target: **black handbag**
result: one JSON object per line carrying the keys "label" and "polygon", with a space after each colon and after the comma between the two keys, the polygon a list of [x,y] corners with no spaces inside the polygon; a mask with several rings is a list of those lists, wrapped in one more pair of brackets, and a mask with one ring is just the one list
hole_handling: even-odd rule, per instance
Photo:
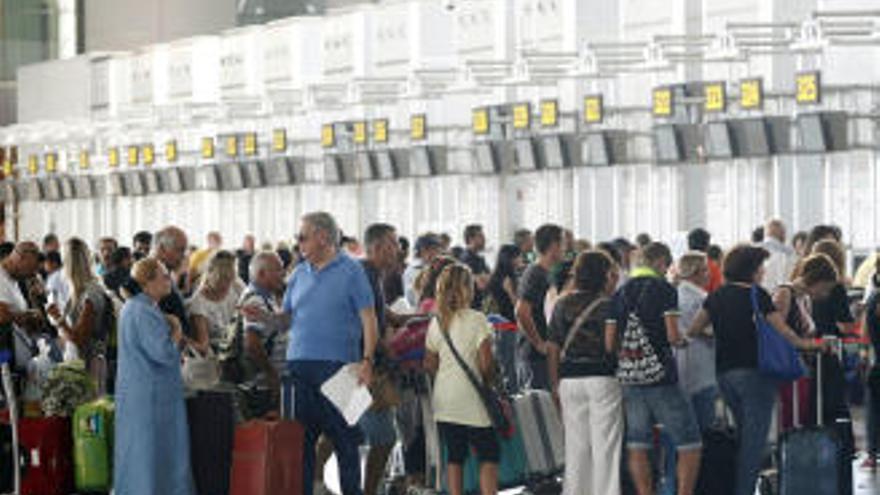
{"label": "black handbag", "polygon": [[461,356],[456,348],[447,332],[440,328],[440,332],[450,349],[457,362],[465,373],[471,383],[477,391],[494,427],[498,434],[505,438],[509,438],[513,436],[514,430],[513,411],[509,399],[501,394],[499,391],[482,383],[474,372],[467,364]]}

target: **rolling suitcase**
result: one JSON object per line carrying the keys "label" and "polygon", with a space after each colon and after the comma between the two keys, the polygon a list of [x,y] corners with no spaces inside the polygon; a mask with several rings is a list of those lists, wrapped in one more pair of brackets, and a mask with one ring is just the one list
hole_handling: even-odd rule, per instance
{"label": "rolling suitcase", "polygon": [[736,481],[736,459],[738,450],[736,432],[730,423],[723,403],[720,399],[716,405],[716,421],[702,436],[703,448],[699,473],[695,490],[695,495],[733,495]]}
{"label": "rolling suitcase", "polygon": [[114,404],[110,398],[106,397],[78,407],[74,413],[73,422],[75,485],[77,490],[81,492],[109,492],[112,486],[113,437],[114,429]]}
{"label": "rolling suitcase", "polygon": [[[852,479],[851,456],[847,455],[844,442],[835,426],[824,426],[821,413],[817,417],[817,426],[800,427],[785,433],[781,436],[779,446],[779,495],[823,495],[839,493],[852,493]],[[817,386],[817,411],[823,411],[821,385],[823,377],[822,359],[817,359],[816,374]],[[796,427],[799,421],[795,418]]]}
{"label": "rolling suitcase", "polygon": [[54,417],[46,418],[23,418],[19,420],[18,426],[20,453],[22,461],[21,495],[68,495],[73,492],[73,484],[72,439],[70,418]]}
{"label": "rolling suitcase", "polygon": [[303,444],[304,434],[302,426],[296,422],[290,421],[270,422],[257,420],[242,424],[235,430],[235,442],[232,460],[230,495],[301,495],[303,490]]}
{"label": "rolling suitcase", "polygon": [[229,477],[231,469],[235,424],[234,401],[234,393],[230,391],[200,391],[186,400],[186,404],[190,436],[191,462],[194,481],[199,495],[227,495],[229,491]]}
{"label": "rolling suitcase", "polygon": [[516,418],[516,427],[522,437],[526,455],[526,474],[528,479],[537,479],[555,476],[563,471],[565,454],[563,428],[560,416],[550,393],[542,390],[532,390],[515,397],[513,401],[513,407]]}

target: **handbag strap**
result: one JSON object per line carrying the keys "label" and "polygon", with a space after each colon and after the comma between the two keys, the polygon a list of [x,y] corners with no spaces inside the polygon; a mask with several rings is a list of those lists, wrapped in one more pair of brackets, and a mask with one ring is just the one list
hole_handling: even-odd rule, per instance
{"label": "handbag strap", "polygon": [[435,321],[437,322],[440,332],[447,344],[460,367],[464,371],[472,385],[481,396],[485,392],[484,385],[481,384],[473,370],[468,365],[461,356],[453,343],[450,335],[440,325],[439,319],[435,317]]}
{"label": "handbag strap", "polygon": [[753,313],[756,321],[764,321],[765,319],[764,315],[760,311],[757,298],[758,290],[758,285],[752,285],[750,289],[750,295]]}
{"label": "handbag strap", "polygon": [[568,349],[573,342],[575,337],[580,329],[586,321],[595,311],[599,306],[599,305],[608,300],[607,298],[599,297],[584,309],[575,320],[570,328],[565,341],[561,350],[561,356],[563,360]]}

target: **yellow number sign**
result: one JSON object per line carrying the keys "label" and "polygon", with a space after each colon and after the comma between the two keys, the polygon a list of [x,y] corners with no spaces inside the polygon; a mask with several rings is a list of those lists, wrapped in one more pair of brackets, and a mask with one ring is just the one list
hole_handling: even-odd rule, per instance
{"label": "yellow number sign", "polygon": [[327,148],[332,148],[335,144],[335,132],[334,128],[332,124],[326,124],[322,126],[321,135],[321,141],[322,147]]}
{"label": "yellow number sign", "polygon": [[367,125],[365,121],[358,121],[353,124],[353,139],[354,143],[359,144],[365,144],[367,140]]}
{"label": "yellow number sign", "polygon": [[118,167],[120,162],[119,155],[119,148],[110,148],[108,151],[108,163],[111,168]]}
{"label": "yellow number sign", "polygon": [[374,142],[379,143],[387,143],[389,139],[388,136],[388,119],[378,119],[373,122],[373,138]]}
{"label": "yellow number sign", "polygon": [[201,155],[203,159],[210,159],[214,158],[215,153],[214,140],[212,137],[206,137],[202,139],[201,148]]}
{"label": "yellow number sign", "polygon": [[129,146],[127,149],[127,163],[131,166],[137,166],[139,159],[139,148],[136,146]]}
{"label": "yellow number sign", "polygon": [[168,163],[172,163],[177,161],[178,155],[177,142],[173,140],[166,142],[165,148],[165,158]]}
{"label": "yellow number sign", "polygon": [[6,159],[3,164],[3,172],[5,177],[12,177],[14,174],[14,168],[12,163],[10,159]]}
{"label": "yellow number sign", "polygon": [[225,150],[228,157],[233,157],[233,158],[238,156],[238,137],[234,135],[230,136],[227,136],[225,142]]}
{"label": "yellow number sign", "polygon": [[797,74],[796,79],[796,99],[797,103],[806,105],[819,103],[821,98],[820,79],[820,74],[817,70],[810,72],[805,72]]}
{"label": "yellow number sign", "polygon": [[515,129],[522,130],[528,130],[531,126],[531,107],[529,103],[520,103],[513,106],[513,125]]}
{"label": "yellow number sign", "polygon": [[410,123],[410,134],[411,140],[416,141],[421,141],[426,139],[426,116],[423,114],[419,114],[411,116]]}
{"label": "yellow number sign", "polygon": [[667,87],[662,88],[654,88],[652,95],[652,103],[653,115],[656,117],[667,117],[672,115],[672,90]]}
{"label": "yellow number sign", "polygon": [[49,153],[45,155],[46,167],[46,171],[49,173],[55,173],[57,170],[57,154],[53,153]]}
{"label": "yellow number sign", "polygon": [[709,83],[704,86],[704,110],[707,112],[724,112],[726,108],[726,88],[724,82],[717,82],[715,83]]}
{"label": "yellow number sign", "polygon": [[600,95],[589,95],[584,98],[584,122],[590,124],[602,123],[604,117],[604,108],[603,97]]}
{"label": "yellow number sign", "polygon": [[143,146],[142,151],[143,161],[145,165],[153,165],[155,162],[155,149],[153,144],[148,144]]}
{"label": "yellow number sign", "polygon": [[272,145],[273,151],[278,152],[285,152],[288,146],[287,143],[287,135],[285,129],[275,129],[273,132],[273,138]]}
{"label": "yellow number sign", "polygon": [[481,135],[489,134],[489,117],[488,110],[484,108],[473,109],[472,120],[472,129],[474,134]]}
{"label": "yellow number sign", "polygon": [[557,100],[545,100],[541,102],[540,112],[541,124],[544,127],[552,127],[558,125],[558,104]]}
{"label": "yellow number sign", "polygon": [[38,173],[39,169],[38,157],[35,155],[29,155],[28,164],[28,169],[31,175],[35,175]]}
{"label": "yellow number sign", "polygon": [[745,79],[740,82],[740,107],[743,109],[759,109],[763,107],[763,80],[759,78],[757,79]]}
{"label": "yellow number sign", "polygon": [[79,165],[80,169],[84,170],[88,169],[90,165],[89,156],[89,152],[85,150],[81,150],[79,154]]}
{"label": "yellow number sign", "polygon": [[244,156],[256,156],[258,146],[257,137],[256,133],[251,132],[244,135]]}

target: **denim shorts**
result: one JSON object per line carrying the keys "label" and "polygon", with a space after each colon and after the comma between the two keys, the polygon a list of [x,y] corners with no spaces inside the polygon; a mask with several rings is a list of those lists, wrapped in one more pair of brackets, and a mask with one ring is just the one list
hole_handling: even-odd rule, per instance
{"label": "denim shorts", "polygon": [[362,415],[357,423],[364,435],[366,443],[370,446],[393,446],[397,440],[397,435],[394,424],[393,409],[386,409],[382,410],[369,410]]}
{"label": "denim shorts", "polygon": [[701,448],[701,436],[696,418],[690,404],[686,399],[684,393],[678,386],[674,385],[642,386],[624,386],[623,391],[626,425],[625,439],[628,449],[650,449],[654,446],[653,426],[662,425],[665,432],[676,446],[676,450],[691,450]]}

